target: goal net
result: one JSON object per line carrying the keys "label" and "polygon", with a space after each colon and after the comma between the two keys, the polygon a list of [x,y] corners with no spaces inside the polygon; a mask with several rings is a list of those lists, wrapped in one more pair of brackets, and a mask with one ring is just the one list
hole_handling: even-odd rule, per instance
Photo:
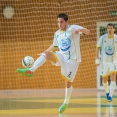
{"label": "goal net", "polygon": [[[95,52],[97,37],[97,22],[101,21],[106,22],[111,22],[116,20],[116,17],[109,14],[110,10],[116,10],[117,1],[115,0],[57,0],[50,0],[52,1],[44,0],[1,0],[0,5],[1,8],[4,9],[6,5],[10,5],[13,9],[6,11],[6,18],[3,14],[3,10],[0,10],[1,11],[0,20],[0,78],[0,89],[47,89],[64,88],[64,80],[61,78],[60,67],[52,66],[50,62],[46,62],[43,66],[36,70],[32,79],[17,73],[16,70],[18,68],[23,68],[21,61],[26,55],[32,56],[36,60],[39,56],[38,54],[43,52],[45,50],[52,44],[55,30],[58,30],[57,21],[57,14],[63,12],[68,14],[69,18],[69,24],[77,24],[87,28],[91,31],[91,34],[87,36],[81,36],[80,44],[81,48],[82,60],[79,67],[75,78],[73,84],[73,88],[97,88],[97,80],[96,65],[94,64],[95,58]],[[8,15],[10,13],[14,16]],[[14,15],[12,10],[13,10],[14,8]]]}

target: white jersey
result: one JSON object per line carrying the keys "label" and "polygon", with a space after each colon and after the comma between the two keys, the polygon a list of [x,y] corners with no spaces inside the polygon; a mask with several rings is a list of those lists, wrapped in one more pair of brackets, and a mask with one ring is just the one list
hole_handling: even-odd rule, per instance
{"label": "white jersey", "polygon": [[117,35],[115,35],[115,33],[113,38],[108,38],[108,34],[105,34],[99,38],[97,45],[97,47],[100,47],[101,49],[101,58],[103,61],[103,63],[117,63]]}
{"label": "white jersey", "polygon": [[74,30],[78,29],[82,29],[83,27],[76,25],[69,25],[65,31],[63,31],[59,30],[55,32],[54,39],[53,43],[54,47],[58,47],[60,51],[60,52],[66,60],[73,60],[71,59],[78,61],[76,62],[81,62],[80,46],[80,34],[76,34],[75,35]]}

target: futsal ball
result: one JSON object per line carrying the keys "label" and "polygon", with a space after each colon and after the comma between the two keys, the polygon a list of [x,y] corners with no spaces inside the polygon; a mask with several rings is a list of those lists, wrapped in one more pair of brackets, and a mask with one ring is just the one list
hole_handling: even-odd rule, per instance
{"label": "futsal ball", "polygon": [[34,61],[33,57],[29,56],[25,56],[22,60],[22,65],[27,68],[29,68],[33,66],[34,62]]}

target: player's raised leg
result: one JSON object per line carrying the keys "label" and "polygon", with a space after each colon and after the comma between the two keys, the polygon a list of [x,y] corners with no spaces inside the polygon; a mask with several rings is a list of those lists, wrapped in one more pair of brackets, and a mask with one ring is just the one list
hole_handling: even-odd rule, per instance
{"label": "player's raised leg", "polygon": [[61,113],[65,111],[67,109],[71,95],[73,87],[72,86],[71,82],[68,82],[66,81],[65,95],[65,99],[64,102],[60,107],[58,111],[60,112],[58,113]]}
{"label": "player's raised leg", "polygon": [[27,76],[32,77],[33,76],[33,72],[41,66],[46,62],[46,58],[47,59],[54,62],[56,61],[52,53],[48,51],[47,51],[43,53],[42,53],[40,57],[35,61],[33,66],[30,68],[26,68],[22,69],[18,68],[17,71],[18,72]]}

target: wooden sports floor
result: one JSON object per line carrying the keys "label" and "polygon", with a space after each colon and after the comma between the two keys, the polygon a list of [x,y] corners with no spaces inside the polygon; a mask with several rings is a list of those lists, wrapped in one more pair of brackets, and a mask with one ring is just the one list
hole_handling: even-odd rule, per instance
{"label": "wooden sports floor", "polygon": [[114,95],[113,100],[112,102],[108,102],[106,99],[106,97],[104,91],[97,91],[97,89],[74,89],[71,98],[70,103],[67,109],[63,114],[59,114],[58,111],[59,106],[61,105],[64,100],[64,89],[47,90],[43,89],[45,90],[6,90],[0,91],[0,117],[117,117],[117,91],[115,91]]}

